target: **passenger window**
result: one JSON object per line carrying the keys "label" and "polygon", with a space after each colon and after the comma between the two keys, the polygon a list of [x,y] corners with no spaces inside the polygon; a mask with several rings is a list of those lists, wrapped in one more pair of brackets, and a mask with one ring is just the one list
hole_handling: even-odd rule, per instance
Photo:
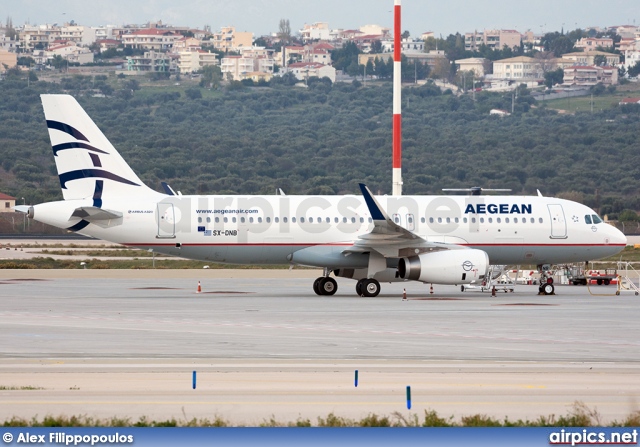
{"label": "passenger window", "polygon": [[590,215],[585,215],[585,220],[586,224],[592,225],[590,224],[592,224],[592,220]]}
{"label": "passenger window", "polygon": [[258,223],[262,223],[262,219],[263,221],[262,217],[259,217],[258,219]]}
{"label": "passenger window", "polygon": [[232,219],[232,223],[236,223],[237,221],[236,217],[233,217]]}
{"label": "passenger window", "polygon": [[543,218],[539,218],[539,223],[543,223]]}
{"label": "passenger window", "polygon": [[368,219],[369,224],[370,223],[374,222],[373,221],[373,220],[370,216]]}
{"label": "passenger window", "polygon": [[301,217],[300,220],[301,223],[304,223],[305,222],[305,218],[303,217]]}
{"label": "passenger window", "polygon": [[518,217],[514,218],[514,223],[516,223],[517,225],[518,221],[518,218],[516,218]]}
{"label": "passenger window", "polygon": [[266,222],[269,223],[271,222],[271,218],[270,217],[266,217]]}
{"label": "passenger window", "polygon": [[253,217],[250,217],[249,219],[249,223],[253,223],[254,221]]}
{"label": "passenger window", "polygon": [[484,218],[481,217],[480,219],[480,223],[484,223]]}
{"label": "passenger window", "polygon": [[198,217],[198,223],[202,223],[202,217]]}
{"label": "passenger window", "polygon": [[446,219],[446,223],[451,223],[451,220],[448,216]]}
{"label": "passenger window", "polygon": [[343,217],[343,223],[347,223],[347,218],[345,217]]}
{"label": "passenger window", "polygon": [[334,220],[335,223],[339,223],[339,218],[337,217],[335,217]]}
{"label": "passenger window", "polygon": [[463,219],[463,223],[465,223],[465,225],[468,221],[468,220],[465,216]]}
{"label": "passenger window", "polygon": [[535,219],[532,217],[530,220],[531,223],[535,223]]}
{"label": "passenger window", "polygon": [[206,218],[207,223],[210,223],[211,222],[211,218],[209,217]]}
{"label": "passenger window", "polygon": [[228,222],[228,218],[226,217],[224,217],[223,221],[224,219],[224,223],[227,223]]}
{"label": "passenger window", "polygon": [[360,223],[364,223],[364,219],[362,216],[360,219]]}
{"label": "passenger window", "polygon": [[509,224],[507,223],[509,223],[509,218],[505,218],[505,223]]}
{"label": "passenger window", "polygon": [[440,217],[438,217],[437,221],[438,219],[438,223],[442,223],[442,218]]}
{"label": "passenger window", "polygon": [[490,217],[489,219],[488,217],[488,223],[492,223],[493,221],[494,220]]}
{"label": "passenger window", "polygon": [[287,217],[283,217],[283,222],[286,223],[288,222],[288,218]]}
{"label": "passenger window", "polygon": [[292,223],[296,223],[296,218],[294,217],[292,217],[291,220]]}
{"label": "passenger window", "polygon": [[471,221],[472,223],[476,223],[476,218],[474,217],[472,217]]}
{"label": "passenger window", "polygon": [[329,224],[330,223],[330,219],[328,216],[326,219],[326,223]]}
{"label": "passenger window", "polygon": [[424,217],[421,218],[421,223],[425,223],[425,221],[426,221]]}
{"label": "passenger window", "polygon": [[216,217],[215,219],[215,223],[219,223],[220,220],[219,217]]}
{"label": "passenger window", "polygon": [[279,217],[275,217],[274,220],[275,223],[279,223]]}
{"label": "passenger window", "polygon": [[433,223],[434,221],[433,217],[430,217],[429,220],[430,223]]}
{"label": "passenger window", "polygon": [[454,219],[455,223],[459,223],[459,218],[455,217],[457,218]]}
{"label": "passenger window", "polygon": [[351,220],[352,223],[355,223],[356,222],[356,218],[354,217],[352,217]]}
{"label": "passenger window", "polygon": [[241,217],[240,220],[241,223],[245,223],[245,218],[243,217]]}

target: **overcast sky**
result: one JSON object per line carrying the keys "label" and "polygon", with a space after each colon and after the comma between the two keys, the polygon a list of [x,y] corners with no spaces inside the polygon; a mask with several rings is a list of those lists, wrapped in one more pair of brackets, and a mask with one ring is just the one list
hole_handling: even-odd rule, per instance
{"label": "overcast sky", "polygon": [[[251,31],[257,36],[277,31],[279,20],[283,18],[290,20],[292,31],[300,30],[305,23],[328,22],[330,28],[354,29],[367,24],[375,24],[392,27],[393,0],[193,0],[187,1],[163,0],[0,0],[0,19],[3,23],[7,17],[11,17],[15,26],[27,23],[33,24],[60,23],[72,20],[79,24],[92,26],[108,24],[119,25],[130,23],[140,24],[159,20],[172,25],[185,25],[200,29],[209,24],[215,32],[223,26],[235,26],[238,31]],[[632,25],[640,21],[640,6],[638,0],[537,0],[530,2],[519,2],[511,0],[403,0],[402,28],[415,36],[427,31],[445,36],[451,33],[487,29],[515,29],[521,32],[531,30],[536,33],[571,29],[593,26]]]}

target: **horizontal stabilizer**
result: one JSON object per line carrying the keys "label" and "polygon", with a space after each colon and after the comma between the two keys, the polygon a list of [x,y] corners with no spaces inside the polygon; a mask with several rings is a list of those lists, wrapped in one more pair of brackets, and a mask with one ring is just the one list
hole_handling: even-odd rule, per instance
{"label": "horizontal stabilizer", "polygon": [[95,207],[79,207],[74,210],[72,217],[80,218],[90,222],[96,221],[105,220],[117,219],[122,217],[122,213],[115,211],[110,211],[103,209]]}

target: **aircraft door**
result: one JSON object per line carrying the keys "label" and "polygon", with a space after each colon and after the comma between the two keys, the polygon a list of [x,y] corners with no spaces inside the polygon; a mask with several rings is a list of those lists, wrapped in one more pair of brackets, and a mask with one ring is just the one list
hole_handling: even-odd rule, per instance
{"label": "aircraft door", "polygon": [[157,238],[175,238],[175,216],[174,207],[172,203],[157,203],[157,219],[158,227]]}
{"label": "aircraft door", "polygon": [[563,210],[562,205],[558,204],[549,204],[548,209],[550,214],[551,226],[551,238],[557,238],[562,239],[567,238],[567,227]]}

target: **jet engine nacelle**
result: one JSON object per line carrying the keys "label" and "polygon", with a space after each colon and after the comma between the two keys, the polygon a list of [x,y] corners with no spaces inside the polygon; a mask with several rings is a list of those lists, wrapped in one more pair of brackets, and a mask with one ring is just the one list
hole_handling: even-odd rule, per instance
{"label": "jet engine nacelle", "polygon": [[416,256],[401,258],[398,265],[399,276],[404,279],[420,281],[424,283],[447,284],[453,285],[466,284],[484,280],[487,274],[489,266],[489,261],[487,253],[481,250],[473,249],[459,249],[420,254]]}

